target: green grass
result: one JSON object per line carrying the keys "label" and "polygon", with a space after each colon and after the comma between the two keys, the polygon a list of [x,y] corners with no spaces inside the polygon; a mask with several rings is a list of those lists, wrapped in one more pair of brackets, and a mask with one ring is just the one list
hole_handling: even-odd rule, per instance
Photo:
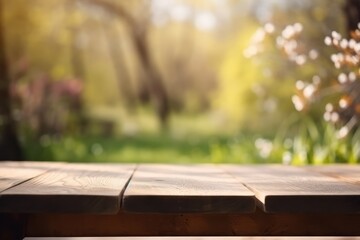
{"label": "green grass", "polygon": [[59,139],[44,137],[38,142],[27,140],[25,146],[26,155],[29,160],[44,161],[90,162],[113,162],[136,163],[241,163],[254,163],[265,161],[259,157],[253,143],[255,139],[245,136],[232,137],[224,136],[199,136],[175,137],[168,134],[140,134],[131,137],[64,137]]}
{"label": "green grass", "polygon": [[334,126],[324,123],[315,121],[307,117],[290,117],[278,128],[274,137],[267,137],[253,134],[237,133],[225,124],[220,124],[205,115],[196,117],[183,115],[173,117],[169,129],[165,132],[160,130],[156,123],[156,119],[150,115],[143,114],[138,117],[129,118],[127,122],[123,120],[118,123],[113,136],[101,136],[101,132],[91,134],[91,130],[86,136],[66,136],[58,137],[42,136],[39,141],[29,137],[23,139],[23,144],[25,151],[26,159],[37,161],[96,162],[152,163],[238,163],[242,164],[259,163],[279,163],[284,162],[297,165],[335,163],[360,163],[360,129],[343,139],[337,138],[337,130]]}
{"label": "green grass", "polygon": [[58,137],[42,136],[39,141],[29,136],[23,139],[23,145],[25,149],[26,158],[30,160],[39,161],[93,162],[153,163],[251,163],[261,162],[265,160],[260,158],[254,145],[255,137],[251,135],[235,135],[232,129],[217,120],[213,115],[205,114],[197,116],[190,116],[182,114],[172,115],[168,131],[161,131],[154,115],[144,111],[136,115],[127,115],[114,117],[106,114],[110,110],[100,109],[98,114],[102,117],[106,116],[115,121],[116,126],[112,136],[101,136],[102,132],[90,131],[84,136],[66,136]]}
{"label": "green grass", "polygon": [[318,165],[334,163],[343,163],[356,164],[360,162],[360,128],[352,130],[352,133],[342,137],[339,136],[339,127],[336,127],[332,124],[319,121],[318,122],[306,116],[299,118],[292,118],[287,119],[288,122],[279,129],[276,137],[272,141],[272,150],[268,157],[270,159],[283,159],[283,162],[295,165],[308,165],[306,164]]}

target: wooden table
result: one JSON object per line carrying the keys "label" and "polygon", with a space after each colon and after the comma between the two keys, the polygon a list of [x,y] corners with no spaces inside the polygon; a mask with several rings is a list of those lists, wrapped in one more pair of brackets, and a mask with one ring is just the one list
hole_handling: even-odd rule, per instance
{"label": "wooden table", "polygon": [[145,165],[117,164],[83,164],[28,162],[0,162],[0,239],[20,239],[26,236],[33,237],[50,236],[55,237],[80,236],[251,236],[360,236],[360,166],[336,165],[317,167],[295,167],[275,165],[165,165],[151,164]]}

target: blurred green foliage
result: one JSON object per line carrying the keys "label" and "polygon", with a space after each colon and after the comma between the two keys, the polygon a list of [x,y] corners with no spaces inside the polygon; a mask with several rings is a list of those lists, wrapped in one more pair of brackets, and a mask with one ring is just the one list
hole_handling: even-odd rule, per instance
{"label": "blurred green foliage", "polygon": [[333,163],[350,163],[354,164],[359,162],[360,150],[360,130],[343,138],[338,138],[338,132],[335,126],[324,122],[315,122],[311,117],[304,115],[299,117],[294,114],[282,125],[272,142],[271,151],[266,157],[266,158],[274,160],[281,159],[284,164],[304,165],[309,164],[313,164],[317,165]]}
{"label": "blurred green foliage", "polygon": [[182,139],[175,139],[167,135],[161,135],[157,134],[153,135],[142,134],[134,137],[116,137],[112,138],[94,137],[63,137],[59,139],[44,138],[41,140],[42,144],[31,142],[26,143],[26,153],[29,160],[36,160],[45,161],[49,160],[60,161],[83,162],[106,162],[149,163],[153,162],[166,163],[249,163],[264,162],[259,158],[254,158],[256,155],[256,150],[253,146],[252,138],[244,137],[193,137]]}
{"label": "blurred green foliage", "polygon": [[[9,64],[13,81],[13,113],[19,127],[18,132],[28,160],[136,162],[208,162],[257,163],[280,162],[296,164],[342,162],[359,162],[359,131],[343,139],[337,139],[335,127],[321,121],[325,102],[320,102],[316,107],[304,114],[295,111],[291,98],[296,92],[295,83],[299,80],[310,81],[316,73],[327,85],[333,82],[334,67],[327,57],[333,50],[324,47],[324,37],[334,30],[345,33],[344,0],[310,0],[273,1],[231,0],[218,1],[196,0],[151,0],[118,1],[114,0],[61,0],[57,1],[35,0],[15,0],[6,2],[5,27]],[[269,37],[264,40],[260,55],[253,59],[245,58],[244,53],[253,40],[257,28],[271,22],[279,30],[290,24],[300,23],[305,30],[301,42],[310,48],[316,48],[319,57],[314,61],[301,66],[288,60],[274,43],[277,39]],[[167,127],[161,126],[161,111],[168,105],[171,111]],[[73,95],[63,89],[72,89],[77,84],[79,86]],[[104,2],[116,7],[109,9],[100,4]],[[166,97],[159,97],[163,93],[158,89],[165,89]],[[154,78],[158,80],[162,84],[154,84]]]}
{"label": "blurred green foliage", "polygon": [[149,163],[153,162],[164,163],[238,163],[242,164],[265,163],[279,163],[296,165],[338,163],[359,163],[360,145],[358,141],[360,134],[358,130],[355,135],[342,139],[337,139],[335,129],[327,124],[324,130],[319,130],[311,124],[309,126],[301,126],[293,137],[287,136],[286,138],[278,136],[275,140],[263,139],[258,136],[241,134],[235,136],[198,136],[182,138],[175,138],[166,134],[142,134],[131,137],[107,137],[91,136],[84,137],[64,136],[59,139],[44,136],[39,143],[32,141],[25,141],[25,152],[29,160],[44,161],[94,162]]}

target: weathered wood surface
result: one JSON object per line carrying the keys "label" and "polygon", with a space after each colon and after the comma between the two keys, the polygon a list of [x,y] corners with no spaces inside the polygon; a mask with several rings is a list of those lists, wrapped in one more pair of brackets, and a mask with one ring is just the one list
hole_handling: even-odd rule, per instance
{"label": "weathered wood surface", "polygon": [[0,212],[11,212],[26,213],[43,212],[48,213],[52,212],[63,213],[83,213],[116,214],[120,209],[121,195],[135,167],[134,165],[78,164],[65,164],[21,184],[6,190],[0,193]]}
{"label": "weathered wood surface", "polygon": [[40,168],[49,169],[58,167],[67,164],[64,162],[53,162],[35,161],[0,161],[0,167],[19,167],[26,168],[24,167],[33,168]]}
{"label": "weathered wood surface", "polygon": [[[133,177],[127,188],[123,198],[123,209],[128,212],[171,213],[189,213],[193,212],[206,213],[250,212],[254,210],[254,194],[265,211],[272,212],[329,212],[360,213],[360,166],[332,166],[300,168],[285,166],[238,166],[228,165],[221,168],[217,166],[207,165],[141,165]],[[134,169],[134,165],[104,164],[65,164],[34,162],[2,162],[0,166],[0,212],[63,212],[116,213],[120,208],[122,198],[121,194],[125,187]]]}
{"label": "weathered wood surface", "polygon": [[354,165],[334,164],[336,165],[315,166],[308,167],[308,170],[311,171],[318,172],[337,179],[341,181],[342,181],[354,184],[360,185],[360,165]]}
{"label": "weathered wood surface", "polygon": [[275,165],[275,166],[231,166],[224,167],[229,173],[236,177],[254,192],[260,206],[267,212],[332,212],[355,213],[360,213],[360,186],[344,182],[338,179],[331,177],[305,169],[295,167]]}
{"label": "weathered wood surface", "polygon": [[6,161],[4,162],[0,162],[0,192],[26,181],[39,175],[42,174],[56,166],[60,165],[56,163],[45,163],[39,162],[41,163],[33,162],[16,162]]}
{"label": "weathered wood surface", "polygon": [[124,211],[133,212],[172,213],[187,213],[191,212],[210,213],[223,213],[252,212],[255,208],[254,194],[246,188],[237,180],[233,177],[225,173],[218,167],[210,165],[141,165],[137,169],[124,194],[123,201],[123,207]]}
{"label": "weathered wood surface", "polygon": [[[256,166],[168,165],[140,165],[134,173],[135,165],[111,164],[62,164],[55,166],[50,166],[25,163],[29,169],[41,170],[38,175],[16,184],[0,193],[0,238],[9,234],[33,237],[48,237],[131,236],[308,236],[360,236],[359,194],[359,168],[348,167],[320,168],[314,167],[302,168],[282,166]],[[0,172],[6,168],[24,169],[24,165],[20,166],[15,163],[0,164]],[[258,202],[267,212],[258,209],[254,212],[255,195]]]}

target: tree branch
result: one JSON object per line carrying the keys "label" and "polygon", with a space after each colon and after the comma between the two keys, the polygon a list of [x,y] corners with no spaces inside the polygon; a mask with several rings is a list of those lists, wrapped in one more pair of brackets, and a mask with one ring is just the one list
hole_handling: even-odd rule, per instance
{"label": "tree branch", "polygon": [[83,3],[101,8],[107,12],[121,18],[128,24],[130,28],[136,28],[137,23],[132,15],[127,12],[124,8],[117,4],[116,3],[105,0],[77,0],[78,2]]}

